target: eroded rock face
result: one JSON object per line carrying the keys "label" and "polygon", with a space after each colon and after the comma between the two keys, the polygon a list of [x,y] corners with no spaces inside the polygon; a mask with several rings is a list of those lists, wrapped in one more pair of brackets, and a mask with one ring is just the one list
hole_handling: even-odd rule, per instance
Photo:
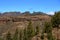
{"label": "eroded rock face", "polygon": [[[42,25],[43,25],[44,21],[47,21],[48,19],[51,20],[49,19],[50,17],[49,16],[41,16],[41,15],[37,15],[37,16],[19,16],[19,17],[4,16],[4,17],[0,18],[0,25],[2,25],[3,24],[3,26],[0,26],[0,34],[5,35],[7,31],[9,30],[9,31],[12,31],[13,33],[18,26],[18,28],[23,28],[24,29],[25,26],[28,24],[29,21],[31,20],[33,22],[34,27],[37,26],[37,24],[39,24],[39,26],[41,26],[42,27]],[[34,40],[35,40],[36,37],[34,37]],[[38,39],[40,40],[39,36]],[[37,22],[37,21],[39,21]],[[38,23],[38,22],[40,22]],[[1,24],[1,23],[3,23]],[[27,24],[25,25],[25,24]],[[40,23],[40,24],[39,23]]]}
{"label": "eroded rock face", "polygon": [[4,16],[0,17],[0,21],[1,23],[5,23],[10,21],[15,22],[19,22],[28,21],[32,20],[30,21],[50,21],[51,17],[47,15],[36,15],[34,16]]}

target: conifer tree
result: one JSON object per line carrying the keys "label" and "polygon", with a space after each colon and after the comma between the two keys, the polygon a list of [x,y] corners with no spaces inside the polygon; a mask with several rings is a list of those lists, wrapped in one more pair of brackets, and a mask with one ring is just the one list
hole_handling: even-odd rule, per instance
{"label": "conifer tree", "polygon": [[50,40],[54,40],[54,39],[52,35],[52,27],[51,23],[46,22],[45,25],[45,30],[44,30],[46,34],[47,32],[47,39]]}
{"label": "conifer tree", "polygon": [[31,39],[35,34],[34,30],[32,26],[32,22],[30,20],[28,25],[24,30],[24,40],[31,40]]}
{"label": "conifer tree", "polygon": [[59,28],[60,22],[60,11],[56,12],[55,13],[52,17],[51,22],[52,22],[52,26],[55,27]]}
{"label": "conifer tree", "polygon": [[42,31],[41,36],[41,40],[44,40],[44,31],[45,27]]}
{"label": "conifer tree", "polygon": [[34,30],[32,26],[32,22],[30,21],[27,27],[27,35],[29,39],[30,40],[31,40],[31,39],[34,35],[34,33],[35,35]]}
{"label": "conifer tree", "polygon": [[20,40],[24,40],[24,30],[21,30],[20,28],[19,39]]}
{"label": "conifer tree", "polygon": [[25,26],[24,33],[23,40],[28,40],[28,36],[26,27]]}
{"label": "conifer tree", "polygon": [[11,35],[11,33],[9,31],[6,35],[6,40],[12,40]]}
{"label": "conifer tree", "polygon": [[18,40],[18,30],[17,28],[14,34],[13,39],[14,40]]}
{"label": "conifer tree", "polygon": [[40,31],[40,27],[38,26],[36,26],[36,35],[39,34]]}
{"label": "conifer tree", "polygon": [[35,35],[37,35],[36,40],[38,40],[38,35],[40,32],[40,27],[38,26],[36,26],[35,31],[36,29]]}
{"label": "conifer tree", "polygon": [[41,40],[44,40],[44,33],[42,32],[41,36]]}
{"label": "conifer tree", "polygon": [[19,40],[21,40],[21,34],[22,36],[21,31],[21,29],[19,35]]}
{"label": "conifer tree", "polygon": [[4,39],[0,37],[0,40],[2,40]]}

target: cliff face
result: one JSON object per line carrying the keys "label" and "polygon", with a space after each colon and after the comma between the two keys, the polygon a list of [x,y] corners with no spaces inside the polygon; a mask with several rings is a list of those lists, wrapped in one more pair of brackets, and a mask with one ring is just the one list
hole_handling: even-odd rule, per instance
{"label": "cliff face", "polygon": [[15,22],[26,21],[31,21],[29,20],[34,21],[49,21],[51,19],[50,16],[46,15],[37,15],[33,16],[18,16],[14,17],[8,16],[7,17],[5,16],[1,18],[0,17],[0,22],[7,22],[11,21]]}
{"label": "cliff face", "polygon": [[[11,33],[14,33],[17,27],[18,29],[24,29],[28,25],[29,21],[32,21],[32,25],[33,27],[36,27],[37,25],[40,27],[40,30],[42,30],[44,28],[44,24],[45,22],[50,22],[51,21],[51,16],[45,14],[40,14],[38,15],[38,14],[34,14],[34,15],[33,14],[29,14],[27,13],[27,14],[18,14],[18,15],[15,15],[13,14],[13,17],[12,14],[10,14],[8,15],[8,14],[5,14],[3,15],[2,14],[0,15],[0,36],[4,37],[7,32],[7,31],[10,31]],[[56,28],[53,28],[52,32],[54,37],[57,39],[57,37],[58,37],[58,39],[60,39],[60,35],[59,34],[60,34],[60,29],[58,29],[58,32]],[[40,40],[40,38],[39,38],[40,36],[39,35],[41,35],[41,34],[39,34],[33,37],[32,40],[36,40],[38,35],[38,40]],[[47,38],[45,37],[45,40],[47,40]],[[58,36],[57,35],[58,34]],[[2,15],[2,16],[1,16]],[[45,35],[46,36],[46,35]]]}
{"label": "cliff face", "polygon": [[19,28],[23,28],[27,26],[28,22],[31,20],[33,24],[31,25],[36,26],[39,24],[41,27],[45,21],[49,21],[50,19],[50,17],[46,15],[42,16],[44,15],[37,15],[35,16],[23,16],[11,17],[2,17],[0,20],[0,34],[3,35],[9,30],[9,31],[14,32],[17,27]]}
{"label": "cliff face", "polygon": [[32,24],[34,27],[38,25],[39,23],[39,27],[40,25],[42,30],[42,27],[45,21],[49,22],[51,18],[51,16],[44,14],[38,14],[40,15],[36,14],[27,14],[29,13],[25,14],[20,14],[18,11],[18,14],[15,13],[11,14],[13,13],[6,14],[8,13],[2,14],[1,13],[0,20],[0,36],[5,35],[7,31],[10,31],[14,33],[15,29],[18,27],[20,29],[21,29],[27,26],[29,21],[32,21]]}
{"label": "cliff face", "polygon": [[49,18],[50,17],[46,14],[42,12],[35,12],[31,13],[27,11],[27,12],[22,13],[20,12],[10,12],[0,13],[1,14],[0,17],[0,23],[2,21],[3,23],[3,21],[5,22],[8,21],[6,22],[11,21],[17,22],[22,21],[29,21],[30,20],[34,21],[45,20]]}

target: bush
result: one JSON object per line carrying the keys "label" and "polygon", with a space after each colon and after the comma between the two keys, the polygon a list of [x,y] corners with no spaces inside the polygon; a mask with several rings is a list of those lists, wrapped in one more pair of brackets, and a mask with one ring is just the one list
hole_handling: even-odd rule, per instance
{"label": "bush", "polygon": [[55,12],[55,13],[51,20],[53,28],[54,27],[59,27],[60,23],[60,10],[59,12]]}

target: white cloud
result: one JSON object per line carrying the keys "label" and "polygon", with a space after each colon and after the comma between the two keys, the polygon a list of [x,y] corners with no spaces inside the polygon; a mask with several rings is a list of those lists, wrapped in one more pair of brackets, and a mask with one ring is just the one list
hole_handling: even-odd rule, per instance
{"label": "white cloud", "polygon": [[46,14],[53,15],[54,15],[54,12],[49,12]]}

